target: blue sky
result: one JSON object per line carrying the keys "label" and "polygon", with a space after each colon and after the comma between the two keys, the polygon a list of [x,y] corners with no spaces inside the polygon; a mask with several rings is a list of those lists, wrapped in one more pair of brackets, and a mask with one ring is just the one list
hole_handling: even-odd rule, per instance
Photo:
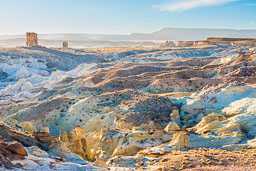
{"label": "blue sky", "polygon": [[23,34],[28,31],[32,31],[40,33],[104,33],[127,34],[136,32],[145,33],[154,32],[166,27],[183,28],[221,28],[244,29],[256,29],[256,0],[0,0],[0,35],[9,34]]}

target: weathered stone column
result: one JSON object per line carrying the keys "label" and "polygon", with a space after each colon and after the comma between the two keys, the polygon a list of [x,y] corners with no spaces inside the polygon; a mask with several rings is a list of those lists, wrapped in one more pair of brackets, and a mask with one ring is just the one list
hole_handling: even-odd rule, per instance
{"label": "weathered stone column", "polygon": [[65,41],[63,43],[63,50],[67,50],[68,48],[68,43],[69,42]]}
{"label": "weathered stone column", "polygon": [[38,44],[38,40],[37,33],[31,32],[27,32],[26,35],[26,46],[31,47],[40,46]]}
{"label": "weathered stone column", "polygon": [[181,149],[184,148],[188,148],[188,141],[189,143],[188,133],[185,131],[179,131],[175,132],[172,140],[170,144],[170,146],[174,147],[175,148]]}

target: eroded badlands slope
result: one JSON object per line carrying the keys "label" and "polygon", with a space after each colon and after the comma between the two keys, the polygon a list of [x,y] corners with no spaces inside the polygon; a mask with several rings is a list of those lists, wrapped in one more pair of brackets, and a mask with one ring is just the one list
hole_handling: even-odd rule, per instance
{"label": "eroded badlands slope", "polygon": [[[55,156],[51,161],[60,159],[65,162],[73,161],[72,167],[92,167],[86,160],[101,168],[119,169],[132,168],[158,169],[165,165],[165,169],[182,169],[208,166],[207,162],[203,163],[191,162],[171,165],[159,163],[171,160],[167,154],[173,155],[178,150],[186,151],[189,149],[200,150],[200,148],[216,148],[222,151],[227,150],[231,151],[256,147],[255,143],[256,129],[256,49],[246,46],[198,46],[200,47],[168,48],[110,48],[79,50],[70,49],[68,53],[45,48],[33,49],[5,49],[1,51],[1,57],[3,61],[0,66],[2,73],[2,82],[0,114],[2,120],[12,129],[19,130],[23,136],[29,136],[33,144],[25,144],[19,139],[15,139],[27,147],[28,152],[37,147],[37,151],[43,150],[38,157],[49,159],[51,155]],[[233,162],[213,163],[214,166],[222,166],[233,165]],[[0,139],[4,139],[3,146],[11,140],[7,140],[5,135],[1,135]],[[30,158],[25,157],[26,164],[33,168],[31,163]],[[23,167],[8,163],[3,166],[10,167]],[[189,155],[184,152],[180,157]],[[34,168],[41,168],[35,164]],[[4,157],[0,161],[6,161]],[[86,162],[81,165],[81,161]],[[192,158],[196,161],[197,157]],[[19,162],[25,159],[21,158]]]}

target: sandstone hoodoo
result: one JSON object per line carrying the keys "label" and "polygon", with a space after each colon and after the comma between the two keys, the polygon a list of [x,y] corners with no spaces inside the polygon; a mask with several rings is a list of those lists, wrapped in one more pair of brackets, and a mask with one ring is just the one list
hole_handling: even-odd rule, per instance
{"label": "sandstone hoodoo", "polygon": [[27,32],[26,35],[26,46],[29,47],[35,47],[40,46],[38,44],[38,40],[37,33],[31,32]]}
{"label": "sandstone hoodoo", "polygon": [[63,43],[63,50],[67,50],[68,48],[68,43],[69,42],[65,41]]}
{"label": "sandstone hoodoo", "polygon": [[172,141],[170,142],[170,146],[171,146],[180,150],[181,149],[188,148],[189,139],[188,137],[188,133],[185,131],[177,131],[176,133],[175,131]]}

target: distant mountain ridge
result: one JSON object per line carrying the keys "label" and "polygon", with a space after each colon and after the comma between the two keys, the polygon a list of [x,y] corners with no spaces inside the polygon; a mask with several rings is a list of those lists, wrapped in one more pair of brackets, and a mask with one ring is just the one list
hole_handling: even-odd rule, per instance
{"label": "distant mountain ridge", "polygon": [[[245,30],[223,29],[218,29],[196,28],[164,28],[159,31],[158,31],[151,33],[133,33],[129,35],[107,34],[71,34],[73,33],[67,34],[42,34],[38,33],[39,35],[39,39],[66,40],[109,40],[116,41],[137,40],[171,40],[175,41],[182,40],[203,40],[207,38],[208,37],[225,37],[248,38],[256,38],[256,30]],[[14,35],[0,36],[0,39],[21,38],[25,38],[25,34],[23,35]]]}
{"label": "distant mountain ridge", "polygon": [[[147,38],[149,38],[153,40],[165,40],[165,39],[177,41],[180,40],[203,40],[209,37],[227,37],[246,38],[256,38],[256,30],[243,30],[223,29],[211,29],[191,28],[193,29],[187,28],[165,28],[161,30],[150,34],[147,34]],[[139,36],[143,39],[143,34],[133,34],[134,37]]]}
{"label": "distant mountain ridge", "polygon": [[175,41],[182,40],[204,40],[209,37],[225,37],[246,38],[256,38],[256,30],[243,30],[223,29],[211,29],[191,28],[193,29],[187,28],[165,28],[159,31],[147,34],[138,33],[134,33],[128,36],[126,36],[126,40],[171,40]]}

